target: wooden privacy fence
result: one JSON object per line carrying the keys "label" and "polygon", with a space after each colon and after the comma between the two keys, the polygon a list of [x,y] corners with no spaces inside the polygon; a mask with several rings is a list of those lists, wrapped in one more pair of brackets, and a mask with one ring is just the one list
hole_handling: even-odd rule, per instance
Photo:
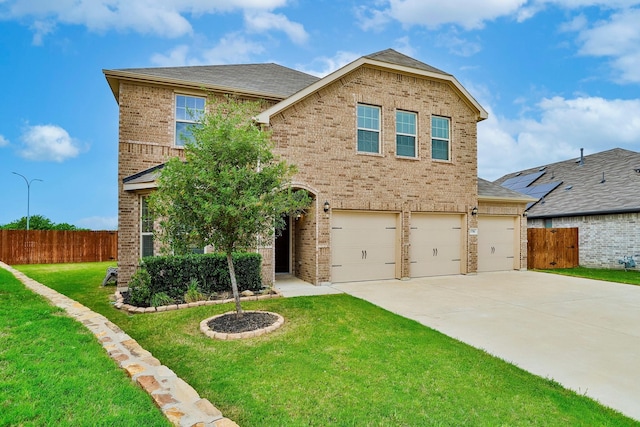
{"label": "wooden privacy fence", "polygon": [[578,228],[529,228],[527,231],[528,243],[527,245],[528,269],[544,269],[571,268],[579,266],[579,257]]}
{"label": "wooden privacy fence", "polygon": [[0,230],[0,260],[10,265],[25,264],[60,263],[93,262],[117,260],[117,231],[69,231],[47,230]]}

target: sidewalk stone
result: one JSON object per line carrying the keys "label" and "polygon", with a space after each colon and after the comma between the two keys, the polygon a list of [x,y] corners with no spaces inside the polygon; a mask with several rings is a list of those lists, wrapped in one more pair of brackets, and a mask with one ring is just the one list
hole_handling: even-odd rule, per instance
{"label": "sidewalk stone", "polygon": [[[35,281],[4,263],[0,262],[0,267],[9,271],[29,289],[47,298],[56,306],[65,310],[69,316],[75,319],[92,332],[108,354],[141,388],[147,392],[169,421],[176,426],[192,427],[196,426],[209,427],[239,427],[236,423],[224,417],[218,409],[206,399],[200,398],[198,392],[157,359],[117,326],[103,316],[96,313],[79,303]],[[140,310],[136,309],[134,312],[143,313],[144,309]],[[175,305],[167,310],[179,308]]]}

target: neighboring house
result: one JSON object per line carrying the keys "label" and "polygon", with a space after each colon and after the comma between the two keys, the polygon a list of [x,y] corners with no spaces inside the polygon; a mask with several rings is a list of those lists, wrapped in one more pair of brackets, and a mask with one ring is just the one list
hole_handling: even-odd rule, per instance
{"label": "neighboring house", "polygon": [[581,149],[580,157],[509,174],[494,182],[503,186],[532,196],[537,200],[528,206],[528,227],[535,228],[578,228],[580,265],[588,267],[611,268],[620,268],[619,260],[624,256],[640,254],[640,153],[619,148],[584,156]]}
{"label": "neighboring house", "polygon": [[205,109],[206,95],[234,94],[242,99],[262,99],[269,103],[255,121],[271,130],[276,153],[299,168],[292,186],[308,191],[314,204],[299,218],[289,218],[287,230],[268,247],[258,248],[263,257],[263,280],[272,284],[276,273],[289,273],[314,284],[334,282],[474,273],[479,270],[526,268],[526,225],[522,215],[529,198],[480,180],[480,191],[477,175],[477,123],[487,117],[487,113],[452,75],[389,49],[359,59],[321,79],[274,64],[233,65],[113,70],[103,71],[119,106],[119,275],[120,285],[126,284],[141,256],[158,252],[153,239],[153,220],[149,217],[144,196],[155,188],[155,178],[167,158],[184,155],[180,134],[188,134],[189,127]]}

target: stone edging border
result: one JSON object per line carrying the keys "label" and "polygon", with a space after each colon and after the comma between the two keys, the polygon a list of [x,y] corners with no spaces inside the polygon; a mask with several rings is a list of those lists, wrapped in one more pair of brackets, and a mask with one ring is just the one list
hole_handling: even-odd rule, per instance
{"label": "stone edging border", "polygon": [[228,312],[210,317],[200,322],[200,331],[210,338],[222,340],[233,340],[257,337],[274,331],[279,328],[284,324],[284,319],[280,314],[272,312],[254,310],[256,311],[245,311],[245,313],[253,312],[266,313],[276,316],[277,318],[275,323],[267,327],[261,329],[239,333],[225,333],[213,331],[208,324],[211,320],[234,312]]}
{"label": "stone edging border", "polygon": [[[124,298],[119,290],[116,290],[115,295],[116,300],[115,305],[116,308],[133,314],[137,313],[139,314],[169,311],[181,309],[201,306],[216,305],[230,303],[236,301],[232,298],[220,300],[213,300],[199,301],[191,303],[176,304],[154,307],[139,307],[130,305],[124,303]],[[283,297],[280,291],[272,287],[274,293],[250,296],[240,298],[240,301],[256,301]]]}
{"label": "stone edging border", "polygon": [[200,397],[197,391],[173,372],[116,325],[103,316],[94,312],[85,306],[32,279],[8,265],[0,261],[0,267],[10,272],[29,289],[46,298],[54,305],[65,310],[68,316],[81,323],[92,332],[108,354],[127,374],[131,379],[150,395],[156,405],[174,426],[187,427],[239,427],[235,422],[227,418],[208,400]]}

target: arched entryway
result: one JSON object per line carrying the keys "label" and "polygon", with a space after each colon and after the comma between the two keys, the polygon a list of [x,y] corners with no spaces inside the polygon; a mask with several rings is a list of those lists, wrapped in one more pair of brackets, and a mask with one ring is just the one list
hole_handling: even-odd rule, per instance
{"label": "arched entryway", "polygon": [[316,251],[317,239],[316,232],[317,199],[315,193],[308,188],[294,187],[294,189],[302,189],[308,192],[312,199],[311,205],[300,214],[294,217],[289,216],[284,219],[285,227],[275,239],[274,246],[274,270],[276,274],[290,274],[311,283],[316,283],[317,259]]}

